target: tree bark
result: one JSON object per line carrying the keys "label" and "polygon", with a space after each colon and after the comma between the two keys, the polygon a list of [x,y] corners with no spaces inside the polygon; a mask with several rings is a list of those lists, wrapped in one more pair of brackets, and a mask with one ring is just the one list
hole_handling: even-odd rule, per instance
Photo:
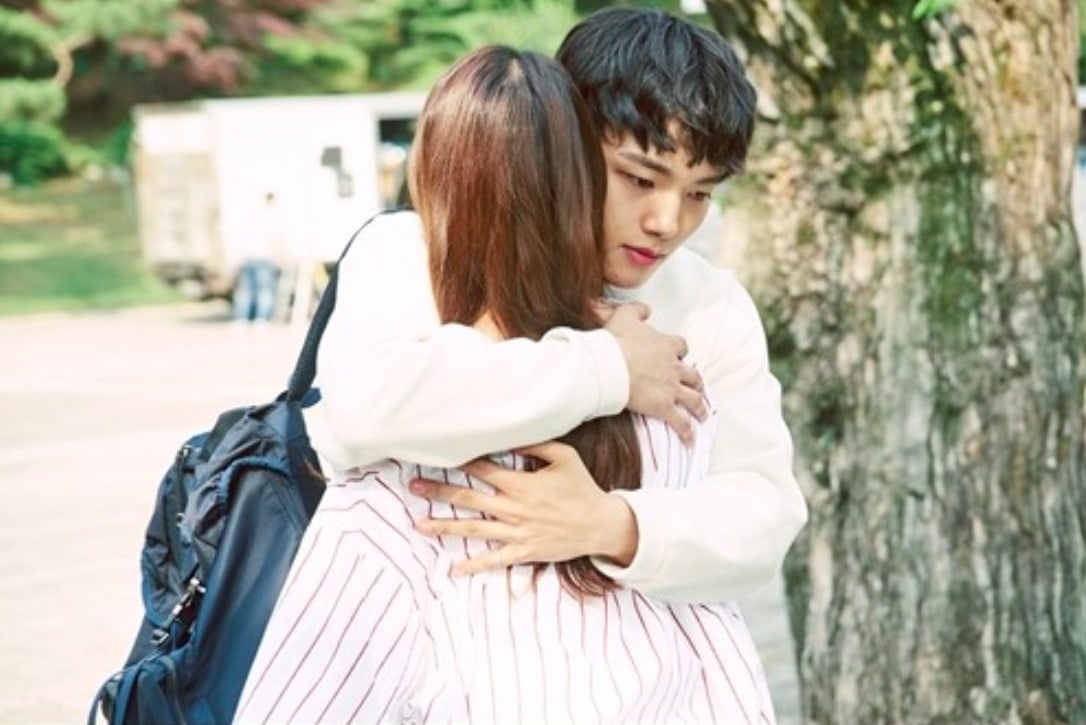
{"label": "tree bark", "polygon": [[1086,723],[1086,459],[1084,455],[1084,288],[1069,196],[1079,119],[1075,97],[1078,30],[1075,0],[958,0],[932,16],[914,20],[912,1],[710,0],[712,21],[743,55],[759,88],[762,119],[746,177],[731,191],[752,233],[741,269],[766,317],[772,358],[786,390],[786,413],[797,442],[797,470],[811,503],[811,521],[789,558],[786,577],[806,715],[811,723]]}

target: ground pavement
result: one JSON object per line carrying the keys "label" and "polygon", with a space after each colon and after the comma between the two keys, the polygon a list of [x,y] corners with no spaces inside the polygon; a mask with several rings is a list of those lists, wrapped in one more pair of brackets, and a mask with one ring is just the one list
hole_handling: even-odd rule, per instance
{"label": "ground pavement", "polygon": [[[0,725],[82,722],[97,686],[124,660],[140,616],[138,553],[157,483],[179,444],[191,433],[207,428],[221,409],[271,399],[283,387],[301,338],[298,329],[278,326],[241,330],[227,323],[225,307],[203,304],[104,313],[52,314],[0,319]],[[761,649],[782,725],[798,725],[798,698],[792,651],[779,587],[770,587],[744,604],[744,611]]]}

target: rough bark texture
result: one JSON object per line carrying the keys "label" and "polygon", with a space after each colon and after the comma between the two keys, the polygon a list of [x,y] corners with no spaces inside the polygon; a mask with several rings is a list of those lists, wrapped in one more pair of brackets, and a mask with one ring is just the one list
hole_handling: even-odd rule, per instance
{"label": "rough bark texture", "polygon": [[1084,289],[1069,193],[1078,123],[1076,103],[1077,16],[1074,0],[961,0],[923,21],[911,18],[913,2],[857,0],[713,0],[712,20],[745,57],[759,86],[764,117],[745,181],[736,190],[751,233],[743,268],[766,317],[774,363],[786,387],[786,414],[796,436],[799,472],[812,506],[812,520],[788,561],[788,585],[806,715],[811,723],[1086,723],[1086,470],[1084,458]]}

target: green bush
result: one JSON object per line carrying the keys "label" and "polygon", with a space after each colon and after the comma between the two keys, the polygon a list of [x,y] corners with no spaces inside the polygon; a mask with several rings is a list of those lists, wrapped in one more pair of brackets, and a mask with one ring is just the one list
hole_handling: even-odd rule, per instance
{"label": "green bush", "polygon": [[5,123],[46,123],[58,120],[64,112],[66,101],[64,89],[55,83],[45,80],[36,80],[21,78],[0,79],[0,120]]}
{"label": "green bush", "polygon": [[105,161],[115,166],[124,167],[129,166],[132,141],[134,133],[134,124],[130,121],[125,121],[112,131],[105,141],[101,149],[102,155]]}
{"label": "green bush", "polygon": [[0,173],[8,174],[17,185],[34,185],[44,180],[66,174],[70,168],[67,157],[67,141],[60,131],[54,127],[40,124],[24,123],[0,123]]}
{"label": "green bush", "polygon": [[128,169],[130,162],[130,149],[134,126],[129,122],[124,122],[106,134],[88,138],[67,137],[64,151],[67,164],[67,173],[73,175],[80,175],[89,180],[97,178],[110,169]]}

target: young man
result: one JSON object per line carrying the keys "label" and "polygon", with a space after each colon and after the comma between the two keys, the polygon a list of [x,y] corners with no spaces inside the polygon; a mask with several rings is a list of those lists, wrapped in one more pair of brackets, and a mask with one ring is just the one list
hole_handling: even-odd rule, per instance
{"label": "young man", "polygon": [[417,494],[484,512],[491,520],[432,520],[419,526],[426,533],[489,539],[501,546],[459,565],[463,574],[511,564],[595,556],[596,566],[619,583],[666,601],[719,603],[772,579],[806,517],[806,506],[793,475],[791,438],[781,417],[779,385],[769,372],[764,331],[752,300],[733,275],[680,248],[705,218],[713,188],[742,167],[753,128],[756,96],[734,52],[715,34],[662,11],[608,8],[573,27],[557,54],[583,94],[603,135],[608,181],[604,220],[605,276],[616,301],[648,305],[652,329],[643,323],[644,306],[618,304],[604,331],[553,330],[541,341],[513,340],[495,343],[463,325],[438,325],[423,240],[407,214],[374,221],[359,237],[341,267],[337,307],[322,343],[318,374],[324,402],[309,416],[315,447],[338,468],[350,468],[388,457],[441,466],[459,465],[484,454],[554,439],[588,418],[629,410],[666,420],[681,436],[690,434],[689,415],[706,415],[695,367],[719,419],[708,474],[699,484],[680,491],[644,490],[600,492],[571,448],[551,443],[528,449],[549,464],[535,473],[512,472],[478,461],[469,470],[498,489],[494,495],[420,480]]}

